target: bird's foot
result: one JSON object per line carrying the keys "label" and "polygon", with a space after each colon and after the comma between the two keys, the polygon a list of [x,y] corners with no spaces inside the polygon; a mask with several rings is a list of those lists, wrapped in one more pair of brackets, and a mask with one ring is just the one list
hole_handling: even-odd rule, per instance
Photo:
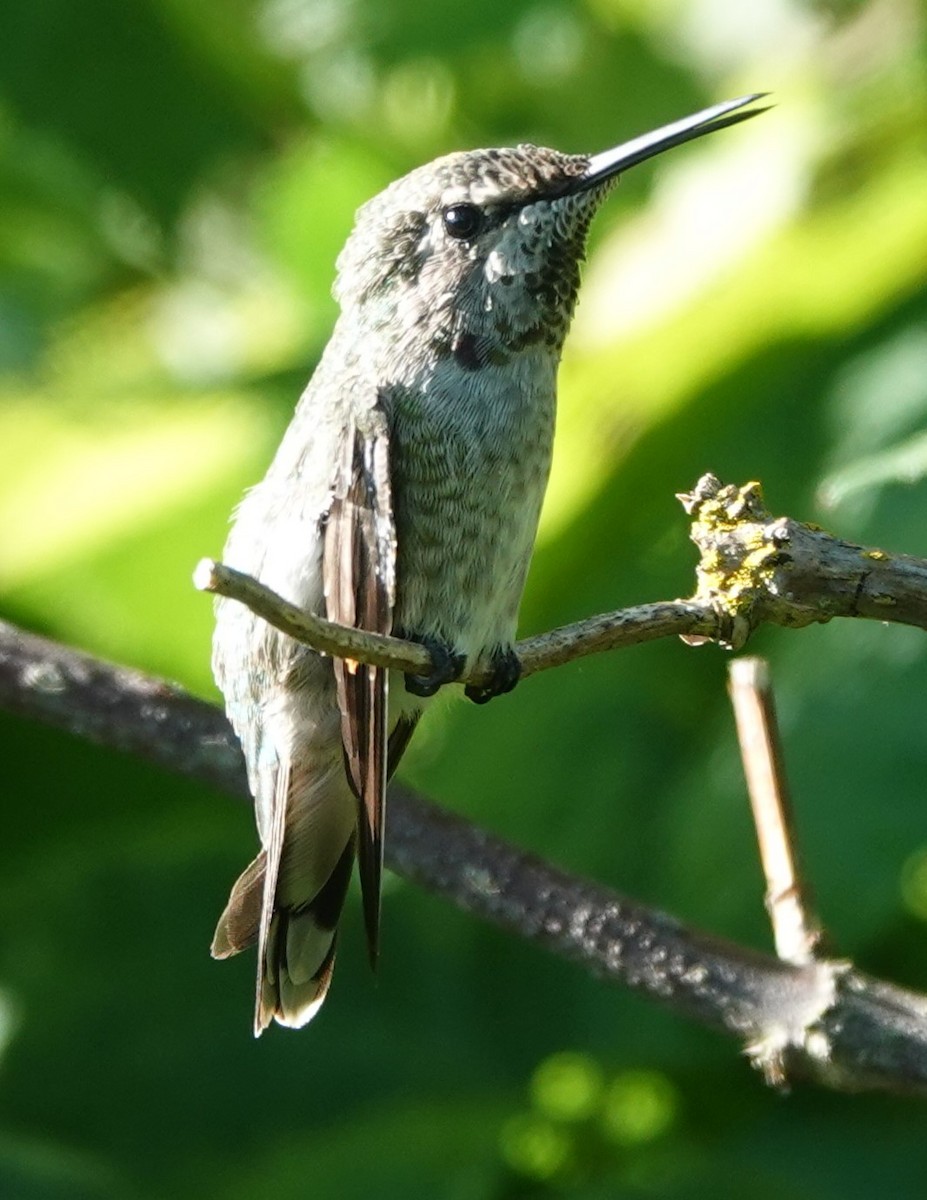
{"label": "bird's foot", "polygon": [[466,655],[455,653],[447,643],[428,635],[418,636],[402,633],[397,635],[423,646],[429,651],[432,659],[432,670],[426,674],[420,675],[405,674],[405,687],[407,692],[420,697],[432,697],[442,685],[456,681],[465,667]]}
{"label": "bird's foot", "polygon": [[496,647],[490,658],[490,677],[487,682],[478,686],[472,685],[465,686],[465,695],[474,703],[483,704],[496,697],[513,690],[521,676],[521,663],[513,648],[509,647]]}

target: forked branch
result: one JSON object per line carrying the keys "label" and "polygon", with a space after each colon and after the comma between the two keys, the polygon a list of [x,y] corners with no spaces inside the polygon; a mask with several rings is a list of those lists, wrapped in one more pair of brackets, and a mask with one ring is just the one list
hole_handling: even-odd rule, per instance
{"label": "forked branch", "polygon": [[[679,497],[692,519],[691,536],[701,552],[694,597],[648,604],[596,616],[519,642],[515,648],[522,665],[522,678],[581,657],[678,634],[691,643],[714,641],[733,649],[742,648],[752,630],[763,622],[793,628],[830,621],[835,616],[876,619],[927,628],[927,561],[844,542],[813,526],[768,513],[758,483],[726,487],[714,476],[706,473],[691,492]],[[421,645],[342,626],[299,609],[256,580],[212,559],[203,559],[193,576],[198,589],[240,601],[281,631],[323,653],[414,674],[427,674],[433,666],[429,652]],[[477,686],[490,682],[489,669],[479,665],[460,681]]]}
{"label": "forked branch", "polygon": [[[873,979],[843,964],[786,962],[705,934],[602,886],[566,873],[396,785],[390,791],[390,829],[386,857],[389,867],[465,910],[576,963],[605,980],[633,988],[682,1015],[736,1037],[772,1081],[804,1075],[832,1088],[876,1089],[927,1096],[927,998]],[[230,727],[220,710],[158,679],[110,664],[0,623],[0,708],[67,731],[72,735],[149,760],[172,772],[199,779],[241,800],[249,797],[242,758]]]}
{"label": "forked branch", "polygon": [[[927,999],[866,976],[849,965],[798,952],[775,959],[685,927],[673,918],[591,882],[575,878],[399,787],[392,787],[388,865],[471,912],[580,964],[606,979],[634,988],[680,1013],[737,1037],[773,1082],[802,1075],[839,1089],[874,1088],[927,1095]],[[702,556],[695,599],[643,606],[596,618],[517,644],[525,676],[587,654],[673,634],[739,646],[761,620],[794,627],[840,615],[895,620],[927,628],[927,563],[839,541],[813,528],[765,512],[757,485],[725,489],[713,476],[705,476],[684,500]],[[241,754],[221,712],[171,686],[0,624],[0,708],[158,763],[168,770],[201,779],[240,798],[248,795]],[[200,587],[240,600],[287,633],[323,652],[419,673],[429,665],[427,651],[410,643],[364,635],[303,614],[257,582],[209,562],[197,572]]]}

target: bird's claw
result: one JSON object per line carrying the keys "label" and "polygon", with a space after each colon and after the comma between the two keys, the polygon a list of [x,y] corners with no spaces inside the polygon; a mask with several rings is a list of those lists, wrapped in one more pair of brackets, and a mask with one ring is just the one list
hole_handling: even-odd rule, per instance
{"label": "bird's claw", "polygon": [[479,685],[466,685],[464,694],[474,703],[483,704],[496,697],[514,689],[521,675],[521,663],[515,651],[510,647],[497,647],[490,659],[490,679],[486,683]]}
{"label": "bird's claw", "polygon": [[454,682],[458,679],[465,666],[466,656],[462,654],[455,654],[449,646],[438,639],[427,636],[418,637],[405,635],[406,639],[424,646],[430,653],[432,660],[432,670],[426,674],[419,675],[405,674],[405,690],[414,695],[425,698],[433,696],[444,684]]}

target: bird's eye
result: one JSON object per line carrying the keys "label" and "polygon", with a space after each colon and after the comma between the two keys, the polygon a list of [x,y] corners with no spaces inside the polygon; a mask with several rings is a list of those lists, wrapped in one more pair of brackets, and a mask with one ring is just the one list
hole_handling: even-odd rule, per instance
{"label": "bird's eye", "polygon": [[444,226],[448,234],[455,239],[464,240],[472,238],[478,233],[482,223],[482,214],[480,209],[475,205],[468,203],[453,204],[445,209],[443,215]]}

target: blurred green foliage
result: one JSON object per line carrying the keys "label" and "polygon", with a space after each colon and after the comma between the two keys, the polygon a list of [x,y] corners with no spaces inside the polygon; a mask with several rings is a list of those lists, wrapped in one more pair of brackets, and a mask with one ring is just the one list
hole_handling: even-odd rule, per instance
{"label": "blurred green foliage", "polygon": [[[557,461],[522,620],[527,633],[606,609],[691,591],[693,555],[674,495],[710,468],[731,482],[762,479],[771,508],[891,550],[927,555],[927,16],[916,0],[720,5],[709,0],[472,0],[466,7],[441,0],[88,0],[6,0],[0,49],[0,578],[4,616],[101,654],[166,674],[209,697],[210,604],[189,583],[198,557],[221,552],[229,510],[264,469],[333,320],[332,265],[359,203],[400,172],[452,147],[530,140],[595,151],[714,100],[761,88],[776,92],[773,113],[630,174],[595,225],[583,296],[563,370]],[[429,1197],[854,1197],[919,1195],[927,1165],[922,1109],[911,1102],[801,1090],[787,1100],[766,1091],[731,1046],[390,880],[383,965],[376,987],[366,971],[356,905],[348,912],[332,999],[311,1029],[250,1040],[251,961],[213,964],[205,952],[228,885],[253,851],[250,814],[220,796],[39,727],[1,720],[6,818],[0,893],[0,1195],[7,1197]],[[446,704],[409,753],[407,774],[429,793],[522,844],[724,934],[768,947],[759,878],[725,693],[723,653],[665,643],[580,663],[533,680],[486,711]],[[838,947],[875,972],[927,989],[927,654],[916,631],[849,623],[794,633],[762,631],[754,649],[770,655],[808,870]]]}

